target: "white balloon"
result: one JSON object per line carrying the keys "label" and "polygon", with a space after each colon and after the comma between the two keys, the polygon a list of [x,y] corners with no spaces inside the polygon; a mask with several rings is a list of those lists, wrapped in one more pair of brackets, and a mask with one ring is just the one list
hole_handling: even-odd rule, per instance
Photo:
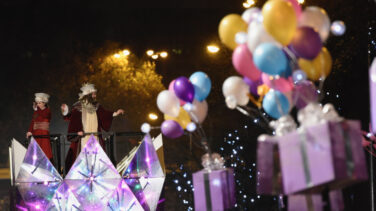
{"label": "white balloon", "polygon": [[227,78],[223,84],[222,89],[222,91],[225,97],[232,96],[235,98],[237,104],[240,105],[246,105],[249,101],[249,96],[248,98],[249,90],[249,86],[245,83],[241,77],[236,76],[232,76],[228,78]]}
{"label": "white balloon", "polygon": [[242,13],[242,16],[241,16],[243,20],[247,23],[251,23],[252,21],[257,20],[257,22],[260,18],[260,16],[262,17],[261,11],[260,9],[256,7],[251,7],[253,8],[250,8],[246,10]]}
{"label": "white balloon", "polygon": [[235,36],[235,42],[240,45],[243,44],[247,42],[247,33],[245,32],[238,32]]}
{"label": "white balloon", "polygon": [[144,133],[149,133],[151,129],[151,128],[150,124],[146,123],[143,123],[141,127],[141,131]]}
{"label": "white balloon", "polygon": [[267,42],[275,44],[280,47],[281,47],[281,44],[276,41],[269,33],[267,33],[264,27],[262,22],[254,21],[248,26],[247,41],[247,45],[250,51],[253,53],[257,47],[259,45],[263,43]]}
{"label": "white balloon", "polygon": [[225,101],[228,108],[233,109],[235,109],[237,105],[237,104],[236,100],[234,96],[230,96],[226,97]]}
{"label": "white balloon", "polygon": [[336,36],[341,36],[345,33],[346,29],[345,23],[342,21],[334,21],[331,26],[331,32]]}
{"label": "white balloon", "polygon": [[173,117],[177,117],[179,113],[180,109],[180,102],[178,98],[174,94],[167,90],[166,90],[159,92],[157,99],[157,105],[161,112],[163,112],[163,113]]}
{"label": "white balloon", "polygon": [[325,10],[319,7],[314,6],[310,6],[305,9],[302,13],[299,20],[299,26],[308,26],[312,28],[319,33],[322,42],[326,41],[329,35],[331,23],[329,18]]}
{"label": "white balloon", "polygon": [[186,126],[187,131],[191,132],[195,131],[197,127],[195,123],[191,122],[187,125],[187,128]]}
{"label": "white balloon", "polygon": [[201,102],[195,99],[193,102],[193,104],[191,112],[189,112],[189,114],[192,120],[199,123],[202,123],[205,119],[207,115],[208,109],[208,105],[206,101],[205,100]]}
{"label": "white balloon", "polygon": [[192,111],[193,107],[193,104],[192,103],[188,103],[187,101],[187,103],[183,105],[183,109],[187,111],[188,112]]}

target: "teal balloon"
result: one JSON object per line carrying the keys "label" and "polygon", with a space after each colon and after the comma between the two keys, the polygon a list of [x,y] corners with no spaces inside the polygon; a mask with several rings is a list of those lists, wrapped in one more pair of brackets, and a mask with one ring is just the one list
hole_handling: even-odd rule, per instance
{"label": "teal balloon", "polygon": [[209,94],[211,90],[211,81],[207,74],[203,72],[199,71],[192,74],[189,79],[192,84],[193,84],[195,92],[195,94],[194,98],[199,101],[202,101],[206,99]]}
{"label": "teal balloon", "polygon": [[256,47],[253,57],[254,63],[259,70],[270,75],[283,75],[283,74],[286,70],[287,64],[288,66],[288,59],[284,53],[283,50],[274,44],[270,43],[263,43],[261,44]]}
{"label": "teal balloon", "polygon": [[[286,96],[280,92],[275,90],[270,90],[264,97],[262,105],[265,112],[272,117],[276,119],[277,119],[284,115],[288,114],[289,110],[289,102]],[[280,110],[278,107],[280,103]]]}

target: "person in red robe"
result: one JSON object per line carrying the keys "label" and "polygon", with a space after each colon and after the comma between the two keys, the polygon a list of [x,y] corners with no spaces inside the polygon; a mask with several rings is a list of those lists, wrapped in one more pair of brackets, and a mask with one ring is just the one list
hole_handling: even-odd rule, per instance
{"label": "person in red robe", "polygon": [[39,145],[47,157],[48,158],[52,161],[53,156],[52,153],[51,145],[49,136],[49,126],[51,118],[51,112],[47,104],[49,99],[49,95],[44,93],[36,93],[35,96],[35,101],[33,107],[34,111],[31,123],[30,124],[26,137],[43,135],[48,137],[39,138],[35,138],[36,141]]}
{"label": "person in red robe", "polygon": [[[84,133],[92,133],[94,134],[98,132],[109,131],[112,123],[113,117],[117,116],[124,113],[123,109],[119,109],[115,112],[107,110],[101,105],[96,101],[96,90],[93,84],[84,84],[79,95],[79,101],[72,105],[71,112],[66,104],[62,104],[61,108],[64,119],[69,122],[68,127],[68,134],[74,133],[78,135],[68,135],[67,139],[71,142],[65,162],[66,171],[68,171],[73,164],[77,156],[85,145],[90,136],[91,135],[84,135]],[[98,139],[101,146],[105,150],[104,139],[100,135],[95,137]]]}

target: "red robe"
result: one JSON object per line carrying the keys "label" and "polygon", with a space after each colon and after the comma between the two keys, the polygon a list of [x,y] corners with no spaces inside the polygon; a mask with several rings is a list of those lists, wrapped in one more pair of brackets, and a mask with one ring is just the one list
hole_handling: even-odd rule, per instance
{"label": "red robe", "polygon": [[[82,119],[81,104],[77,102],[73,107],[70,113],[63,118],[69,122],[68,129],[68,133],[76,133],[81,131],[84,132],[82,123]],[[98,127],[97,132],[105,131],[109,131],[112,123],[113,117],[113,111],[109,111],[104,109],[101,105],[98,105],[96,111],[98,123]],[[80,143],[80,137],[76,135],[68,135],[68,141],[71,141],[70,147],[65,161],[65,166],[67,172],[73,164],[76,158],[79,153]],[[101,146],[105,150],[104,140],[103,140],[101,135],[98,135]],[[92,132],[91,130],[87,132]]]}
{"label": "red robe", "polygon": [[[30,124],[28,132],[31,132],[33,136],[44,135],[49,135],[49,125],[51,118],[51,113],[49,108],[47,107],[43,110],[42,110],[38,107],[36,111],[34,111],[34,112],[31,123]],[[52,159],[52,151],[50,142],[50,138],[35,138],[35,139],[43,151],[50,160]]]}

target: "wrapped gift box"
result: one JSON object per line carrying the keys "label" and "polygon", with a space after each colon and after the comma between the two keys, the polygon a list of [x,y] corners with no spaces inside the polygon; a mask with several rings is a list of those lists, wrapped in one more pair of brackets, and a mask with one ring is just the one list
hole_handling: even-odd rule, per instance
{"label": "wrapped gift box", "polygon": [[329,185],[332,188],[344,187],[359,181],[367,179],[367,175],[365,159],[361,144],[361,136],[359,122],[346,120],[339,122],[326,122],[307,127],[301,128],[283,136],[278,137],[278,142],[280,153],[280,159],[283,184],[283,189],[286,194],[303,192],[308,193],[316,193],[321,192],[324,187]]}
{"label": "wrapped gift box", "polygon": [[282,180],[281,176],[278,146],[276,137],[266,135],[262,135],[258,138],[257,159],[257,193],[267,195],[277,195],[282,194]]}
{"label": "wrapped gift box", "polygon": [[367,180],[368,176],[367,168],[364,151],[362,145],[362,135],[359,121],[351,120],[347,120],[340,122],[329,122],[330,134],[331,141],[332,147],[332,153],[334,165],[334,169],[336,181],[332,182],[330,185],[332,189],[336,189],[343,188],[357,182]]}
{"label": "wrapped gift box", "polygon": [[305,195],[301,194],[297,194],[299,195],[294,195],[288,196],[288,211],[323,211],[324,207],[324,205],[321,194],[309,194]]}
{"label": "wrapped gift box", "polygon": [[305,128],[304,130],[300,129],[280,137],[278,137],[278,143],[280,151],[280,159],[284,193],[289,194],[305,191],[321,192],[320,186],[334,180],[335,178],[334,168],[332,160],[332,153],[329,128],[327,123],[319,124]]}
{"label": "wrapped gift box", "polygon": [[224,169],[220,170],[214,170],[210,172],[206,170],[202,170],[197,172],[193,174],[194,198],[195,210],[204,211],[213,211],[230,210],[234,208],[236,203],[235,192],[235,186],[233,170],[231,169]]}
{"label": "wrapped gift box", "polygon": [[338,211],[343,211],[344,209],[344,204],[342,192],[341,190],[333,190],[331,191],[326,191],[325,194],[302,194],[292,195],[288,196],[288,211],[321,211],[325,210]]}
{"label": "wrapped gift box", "polygon": [[329,192],[329,199],[330,207],[331,211],[341,211],[345,210],[343,195],[341,190],[333,190]]}

